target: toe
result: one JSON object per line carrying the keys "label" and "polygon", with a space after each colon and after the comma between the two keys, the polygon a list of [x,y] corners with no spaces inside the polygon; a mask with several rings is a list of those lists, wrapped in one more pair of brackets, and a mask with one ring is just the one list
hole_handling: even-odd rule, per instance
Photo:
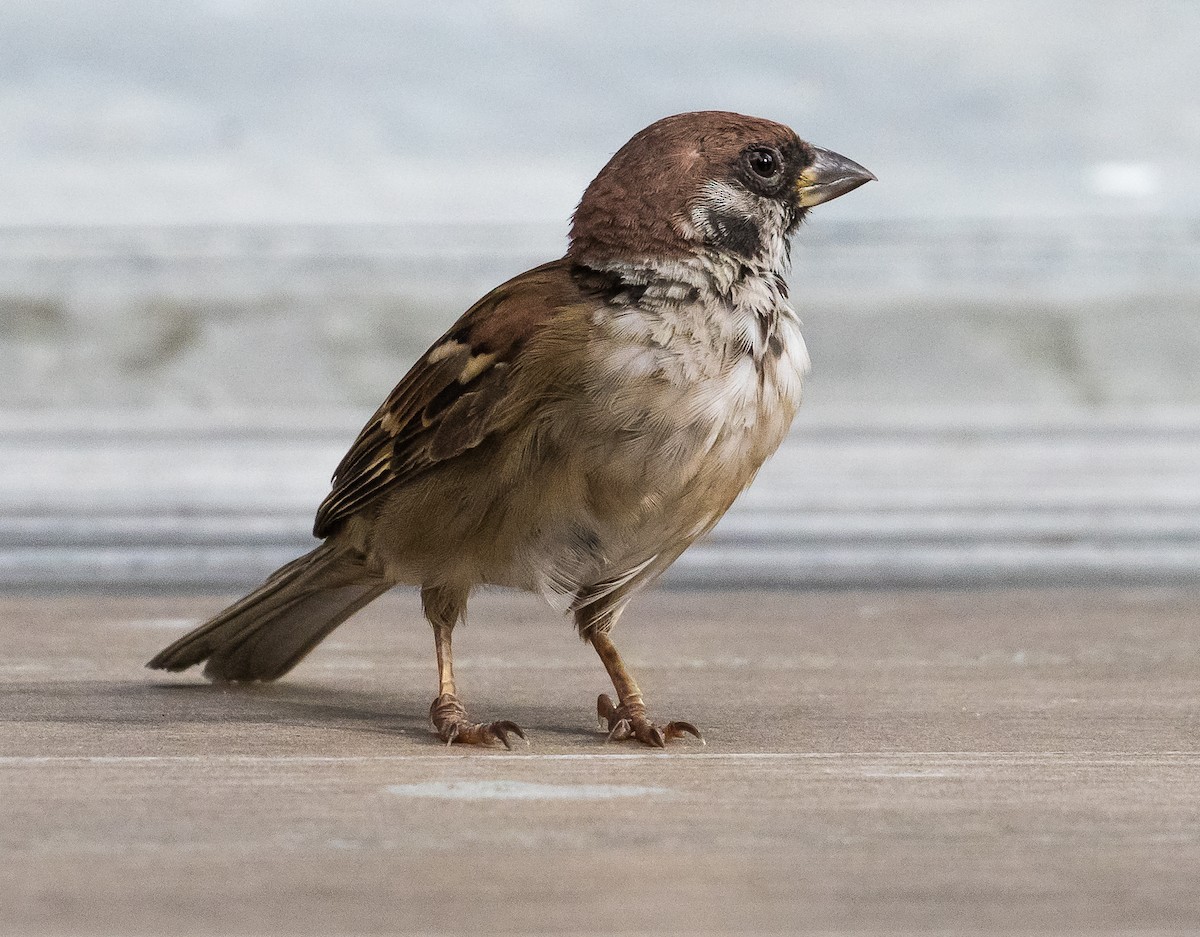
{"label": "toe", "polygon": [[499,721],[493,723],[488,727],[490,734],[500,741],[506,749],[511,750],[512,746],[508,737],[510,733],[518,737],[528,745],[528,741],[521,727],[512,721]]}
{"label": "toe", "polygon": [[624,718],[612,721],[608,736],[608,741],[622,741],[630,738],[633,734],[633,729],[629,720]]}
{"label": "toe", "polygon": [[599,726],[611,730],[618,719],[617,714],[617,707],[611,698],[606,694],[600,694],[597,701],[597,714]]}
{"label": "toe", "polygon": [[688,722],[677,721],[673,721],[665,727],[664,733],[667,740],[682,738],[685,734],[689,734],[695,737],[701,744],[706,745],[706,742],[703,736],[696,726]]}

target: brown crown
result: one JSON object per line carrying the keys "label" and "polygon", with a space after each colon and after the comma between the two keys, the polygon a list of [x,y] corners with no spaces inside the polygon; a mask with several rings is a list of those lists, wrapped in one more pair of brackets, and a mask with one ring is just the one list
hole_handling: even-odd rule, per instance
{"label": "brown crown", "polygon": [[573,217],[568,256],[591,263],[612,260],[687,256],[697,249],[683,234],[689,203],[705,182],[731,178],[742,152],[755,143],[774,147],[787,155],[806,148],[790,128],[771,121],[730,112],[704,111],[679,114],[658,121],[636,134],[609,161],[585,191]]}

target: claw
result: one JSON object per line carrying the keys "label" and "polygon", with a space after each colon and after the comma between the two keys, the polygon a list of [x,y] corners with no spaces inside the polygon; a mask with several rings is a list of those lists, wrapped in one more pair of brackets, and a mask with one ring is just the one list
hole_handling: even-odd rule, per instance
{"label": "claw", "polygon": [[529,743],[522,729],[516,723],[509,721],[493,722],[488,728],[493,735],[504,745],[507,750],[512,750],[512,746],[507,737],[510,732],[518,737],[528,745]]}
{"label": "claw", "polygon": [[688,722],[674,721],[665,726],[665,736],[667,740],[680,738],[685,734],[690,734],[700,741],[701,745],[707,745],[706,741],[696,726]]}
{"label": "claw", "polygon": [[668,741],[690,734],[696,737],[702,744],[706,744],[700,732],[693,724],[686,722],[672,722],[660,727],[646,719],[644,707],[639,701],[632,706],[616,706],[608,695],[600,694],[597,700],[597,714],[600,731],[607,729],[607,741],[622,741],[633,738],[650,747],[665,748]]}

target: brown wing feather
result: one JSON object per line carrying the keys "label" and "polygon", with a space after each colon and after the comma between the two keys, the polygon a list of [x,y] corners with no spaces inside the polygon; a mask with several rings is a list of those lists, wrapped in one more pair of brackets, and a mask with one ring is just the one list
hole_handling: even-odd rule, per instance
{"label": "brown wing feather", "polygon": [[497,428],[496,414],[502,408],[512,418],[512,401],[506,401],[512,369],[528,340],[558,312],[580,298],[564,259],[532,269],[500,286],[476,303],[421,357],[368,422],[334,472],[333,489],[318,509],[313,534],[326,538],[348,517],[392,486],[410,481],[436,465],[479,445]]}

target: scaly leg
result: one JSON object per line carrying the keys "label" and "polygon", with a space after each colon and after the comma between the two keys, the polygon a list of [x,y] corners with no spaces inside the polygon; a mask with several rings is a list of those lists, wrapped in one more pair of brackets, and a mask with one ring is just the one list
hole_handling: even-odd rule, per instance
{"label": "scaly leg", "polygon": [[698,729],[690,722],[672,721],[663,726],[656,725],[649,720],[641,692],[606,632],[593,630],[586,634],[602,661],[617,693],[619,705],[615,705],[607,694],[600,694],[597,703],[597,712],[602,724],[606,721],[610,740],[624,740],[632,738],[652,747],[665,748],[667,741],[690,734],[704,743],[703,737]]}
{"label": "scaly leg", "polygon": [[436,588],[422,588],[422,600],[426,616],[433,627],[439,674],[439,694],[430,707],[430,717],[439,737],[449,745],[453,743],[487,745],[499,740],[506,748],[512,749],[507,735],[511,733],[525,740],[524,732],[515,722],[501,721],[485,724],[468,722],[465,708],[458,698],[453,674],[451,634],[465,607],[465,596],[459,596]]}

